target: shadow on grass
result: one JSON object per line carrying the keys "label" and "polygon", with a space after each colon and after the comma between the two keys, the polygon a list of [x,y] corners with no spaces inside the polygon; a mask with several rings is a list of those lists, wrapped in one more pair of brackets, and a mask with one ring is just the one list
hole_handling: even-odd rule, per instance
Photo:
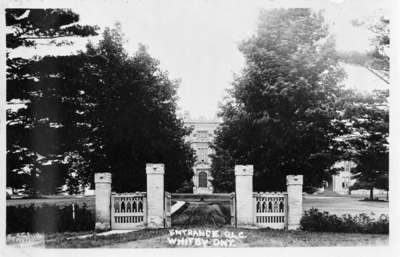
{"label": "shadow on grass", "polygon": [[86,248],[99,247],[112,244],[119,243],[130,242],[138,240],[142,240],[160,236],[164,235],[168,233],[168,229],[142,229],[144,230],[135,231],[127,233],[121,234],[117,234],[98,236],[94,232],[91,236],[84,238],[75,238],[69,239],[64,235],[57,235],[47,238],[46,237],[45,246],[47,248]]}

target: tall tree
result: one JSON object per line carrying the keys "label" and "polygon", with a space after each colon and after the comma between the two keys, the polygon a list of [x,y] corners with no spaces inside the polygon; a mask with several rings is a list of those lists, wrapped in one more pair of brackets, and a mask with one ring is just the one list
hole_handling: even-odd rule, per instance
{"label": "tall tree", "polygon": [[90,161],[91,171],[108,171],[113,173],[113,190],[120,191],[145,190],[145,163],[164,163],[166,171],[165,176],[166,189],[170,191],[179,190],[183,184],[188,183],[193,176],[192,167],[194,159],[190,145],[184,142],[184,138],[190,131],[184,128],[183,121],[176,117],[176,97],[177,82],[170,80],[167,73],[162,71],[159,67],[158,61],[151,57],[142,45],[133,56],[129,56],[123,48],[123,39],[119,26],[113,29],[105,29],[102,40],[96,45],[88,44],[87,53],[91,60],[82,73],[86,84],[84,91],[86,102],[91,106],[86,115],[85,121],[90,129],[89,134],[81,138],[88,141],[83,143],[89,146],[83,157]]}
{"label": "tall tree", "polygon": [[370,190],[370,199],[373,199],[373,188],[388,190],[389,164],[389,145],[388,141],[389,131],[389,111],[387,99],[388,95],[388,90],[378,90],[372,93],[367,93],[349,92],[344,96],[344,100],[343,111],[341,116],[342,122],[346,124],[347,130],[347,134],[339,138],[346,150],[345,158],[353,161],[357,165],[351,171],[356,182],[351,188],[352,190],[359,189],[366,189]]}
{"label": "tall tree", "polygon": [[[98,45],[88,44],[87,49],[74,56],[47,56],[43,58],[28,60],[19,59],[20,65],[8,65],[7,97],[10,102],[15,98],[24,100],[25,108],[21,108],[16,112],[9,111],[8,126],[8,174],[17,184],[17,178],[23,178],[25,185],[34,192],[50,192],[55,190],[43,186],[46,181],[57,187],[66,182],[71,193],[77,192],[77,184],[93,182],[94,172],[109,171],[113,173],[113,187],[117,191],[145,190],[145,162],[161,162],[166,164],[166,190],[175,191],[192,178],[193,153],[189,145],[185,144],[183,137],[190,132],[183,127],[183,122],[176,118],[176,82],[169,80],[167,72],[161,71],[156,60],[150,57],[142,46],[133,57],[129,56],[124,49],[120,30],[118,26],[114,29],[106,29]],[[45,166],[49,164],[53,165],[55,169]]]}
{"label": "tall tree", "polygon": [[220,114],[223,120],[215,141],[215,153],[213,157],[212,172],[214,178],[213,185],[218,191],[233,191],[233,165],[238,164],[254,164],[254,190],[281,190],[285,188],[285,175],[290,174],[303,174],[305,190],[322,186],[324,180],[333,172],[332,165],[337,159],[338,152],[334,138],[341,132],[333,122],[335,115],[334,102],[340,90],[338,84],[344,75],[337,63],[333,39],[329,37],[328,30],[320,13],[314,13],[308,9],[278,9],[280,10],[262,11],[259,18],[257,33],[239,46],[246,60],[246,67],[235,80]]}
{"label": "tall tree", "polygon": [[70,140],[71,128],[65,121],[71,118],[67,116],[75,115],[70,107],[71,103],[67,101],[69,94],[65,92],[73,92],[73,87],[65,81],[65,77],[72,76],[77,72],[73,56],[53,57],[34,57],[29,59],[21,57],[10,57],[13,50],[22,47],[35,47],[39,44],[61,46],[67,44],[71,44],[74,37],[84,37],[96,35],[96,27],[79,25],[79,15],[67,9],[6,9],[6,19],[7,33],[6,37],[7,53],[7,102],[9,107],[7,111],[7,186],[18,188],[24,187],[30,195],[36,196],[38,192],[53,193],[62,185],[68,175],[64,161],[65,155],[71,147]]}

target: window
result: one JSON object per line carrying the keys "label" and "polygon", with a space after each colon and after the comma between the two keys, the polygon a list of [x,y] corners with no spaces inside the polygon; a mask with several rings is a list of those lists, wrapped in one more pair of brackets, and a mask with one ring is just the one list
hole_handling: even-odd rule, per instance
{"label": "window", "polygon": [[207,187],[207,173],[203,171],[199,173],[199,187]]}
{"label": "window", "polygon": [[200,139],[207,139],[208,135],[208,131],[206,130],[198,130],[197,133],[197,137]]}
{"label": "window", "polygon": [[198,148],[197,151],[197,157],[198,161],[203,162],[208,162],[208,148]]}

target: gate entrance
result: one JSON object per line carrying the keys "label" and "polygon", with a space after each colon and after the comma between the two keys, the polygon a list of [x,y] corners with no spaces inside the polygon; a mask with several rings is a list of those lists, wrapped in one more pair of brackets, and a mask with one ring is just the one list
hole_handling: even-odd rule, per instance
{"label": "gate entrance", "polygon": [[[252,183],[253,165],[235,165],[236,193],[226,194],[171,194],[164,191],[163,182],[164,168],[163,164],[146,164],[147,182],[147,192],[123,193],[111,193],[111,173],[95,173],[96,193],[96,221],[95,226],[96,230],[123,229],[131,229],[144,227],[149,228],[166,228],[171,226],[172,209],[179,216],[178,209],[182,210],[181,221],[187,225],[198,223],[209,224],[208,217],[213,225],[250,226],[293,230],[299,228],[302,215],[302,189],[303,179],[302,175],[286,175],[287,192],[266,192],[254,193]],[[178,205],[171,206],[171,197],[176,201]],[[187,202],[190,206],[181,209],[183,202]]]}
{"label": "gate entrance", "polygon": [[207,225],[230,226],[236,226],[236,204],[235,193],[196,194],[182,193],[171,193],[172,200],[177,202],[179,201],[187,203],[181,210],[172,215],[172,224],[177,226],[198,225]]}

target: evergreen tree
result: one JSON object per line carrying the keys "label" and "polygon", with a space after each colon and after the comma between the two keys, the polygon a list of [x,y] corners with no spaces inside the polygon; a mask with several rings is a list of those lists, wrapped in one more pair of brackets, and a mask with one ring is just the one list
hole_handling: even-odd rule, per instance
{"label": "evergreen tree", "polygon": [[323,181],[336,171],[331,167],[340,154],[335,139],[341,132],[333,121],[336,116],[335,107],[335,100],[340,91],[338,84],[344,75],[338,65],[333,40],[329,35],[321,13],[317,14],[308,9],[278,9],[280,10],[262,11],[260,15],[257,33],[240,45],[240,50],[244,54],[246,65],[244,69],[234,82],[227,99],[220,112],[223,122],[217,133],[215,144],[215,153],[213,157],[212,172],[214,179],[213,184],[217,191],[234,191],[233,168],[235,164],[254,164],[254,191],[272,190],[283,190],[285,186],[285,176],[289,174],[304,174],[304,190],[310,191],[323,185]]}
{"label": "evergreen tree", "polygon": [[90,65],[81,73],[87,83],[84,92],[87,104],[92,107],[87,110],[85,121],[90,129],[89,134],[82,138],[88,147],[84,154],[84,158],[89,161],[92,172],[105,171],[112,172],[114,190],[122,192],[137,190],[145,190],[146,184],[145,163],[165,163],[165,183],[167,191],[175,191],[191,181],[193,175],[192,168],[194,157],[190,145],[184,142],[184,138],[190,131],[184,127],[183,121],[176,117],[177,82],[170,80],[167,73],[162,71],[158,66],[158,61],[151,57],[142,45],[133,56],[129,56],[123,48],[123,40],[119,26],[113,29],[105,29],[102,39],[97,46],[88,44],[87,54],[91,57]]}
{"label": "evergreen tree", "polygon": [[73,132],[65,121],[70,119],[74,112],[70,107],[71,103],[67,101],[69,95],[62,91],[73,91],[65,81],[65,76],[76,74],[77,70],[72,56],[46,57],[34,57],[29,59],[20,57],[10,57],[10,53],[15,49],[22,47],[35,47],[39,44],[60,46],[70,44],[74,37],[84,37],[97,35],[95,26],[83,26],[78,24],[79,15],[67,9],[6,9],[6,19],[7,33],[6,37],[7,55],[7,115],[7,186],[15,188],[25,188],[31,196],[36,196],[38,192],[47,193],[55,193],[63,183],[68,175],[66,164],[63,160],[71,147],[69,134]]}
{"label": "evergreen tree", "polygon": [[121,191],[145,190],[145,163],[161,163],[166,164],[166,190],[174,191],[190,181],[192,174],[193,154],[191,148],[183,139],[189,132],[183,125],[182,121],[176,118],[176,82],[169,80],[167,73],[160,70],[157,61],[149,56],[144,47],[140,48],[133,57],[128,55],[124,49],[120,30],[118,26],[114,29],[106,29],[98,45],[89,43],[86,50],[72,56],[47,56],[30,60],[21,60],[21,65],[12,65],[8,66],[7,98],[11,104],[15,98],[25,103],[25,107],[8,113],[8,155],[8,186],[25,186],[34,197],[38,193],[53,193],[62,185],[67,183],[69,193],[78,193],[83,185],[93,184],[94,172],[113,172],[113,190]]}

